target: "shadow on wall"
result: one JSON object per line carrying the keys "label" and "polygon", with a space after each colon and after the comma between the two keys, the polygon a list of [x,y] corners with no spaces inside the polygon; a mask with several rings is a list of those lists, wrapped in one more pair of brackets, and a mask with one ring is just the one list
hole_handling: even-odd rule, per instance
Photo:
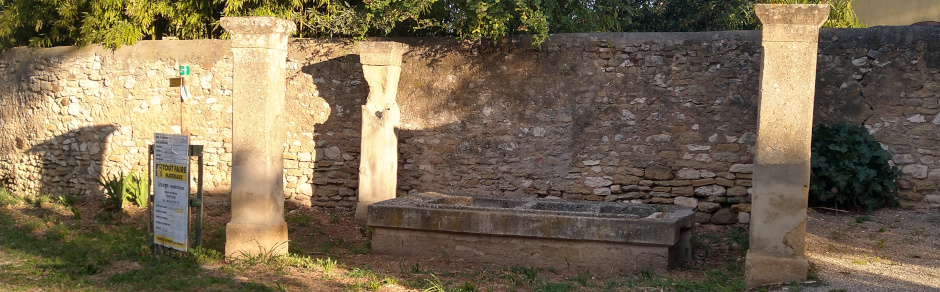
{"label": "shadow on wall", "polygon": [[[101,198],[102,193],[98,190],[96,180],[106,174],[102,170],[102,166],[105,159],[109,137],[117,128],[113,125],[96,125],[72,130],[42,142],[29,149],[27,153],[38,156],[39,177],[40,189],[40,194],[47,195],[54,197],[65,195],[79,196],[84,199]],[[127,151],[122,147],[114,147],[115,151]],[[124,155],[121,153],[110,153],[114,155]]]}
{"label": "shadow on wall", "polygon": [[[687,43],[704,46],[715,58],[696,57],[680,47],[653,48],[640,40],[649,36],[609,34],[611,41],[582,43],[588,39],[581,35],[559,36],[559,42],[533,51],[523,39],[508,39],[501,43],[465,43],[444,39],[393,39],[413,46],[404,57],[397,99],[402,111],[402,123],[397,131],[399,142],[398,193],[432,191],[455,194],[532,195],[582,199],[602,191],[581,182],[587,178],[597,180],[640,172],[651,164],[677,168],[711,169],[708,163],[717,160],[723,164],[749,163],[750,157],[742,133],[755,131],[753,124],[740,121],[755,120],[757,68],[750,53],[753,42],[742,42],[737,34],[726,33],[718,36],[704,35]],[[357,55],[345,55],[301,68],[314,82],[317,93],[332,108],[328,120],[315,126],[316,156],[312,205],[353,207],[357,192],[362,107],[369,92]],[[733,138],[725,148],[693,153],[698,156],[676,160],[690,154],[685,145],[711,145]],[[634,185],[635,176],[625,176],[618,185]],[[567,43],[581,44],[568,49]],[[720,69],[712,63],[722,61]]]}
{"label": "shadow on wall", "polygon": [[[351,209],[356,205],[357,199],[362,116],[361,107],[366,104],[369,88],[363,76],[359,55],[346,55],[302,67],[301,71],[312,76],[318,95],[330,106],[329,115],[323,122],[314,125],[315,158],[312,159],[312,191],[311,204],[316,206],[346,208]],[[307,169],[301,169],[302,174]]]}

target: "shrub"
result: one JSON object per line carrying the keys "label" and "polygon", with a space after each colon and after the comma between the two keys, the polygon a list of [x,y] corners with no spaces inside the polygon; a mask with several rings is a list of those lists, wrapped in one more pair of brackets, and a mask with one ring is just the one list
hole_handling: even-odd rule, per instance
{"label": "shrub", "polygon": [[865,128],[857,125],[837,124],[831,125],[816,125],[813,130],[810,186],[809,195],[810,204],[853,209],[857,211],[865,210],[870,211],[887,206],[897,206],[897,180],[900,174],[898,168],[889,164],[891,157]]}
{"label": "shrub", "polygon": [[126,176],[123,172],[119,175],[103,176],[95,181],[104,188],[105,198],[103,204],[103,208],[114,211],[121,211],[126,202],[130,201],[141,207],[146,207],[149,195],[149,191],[146,185],[146,177],[141,177],[132,171]]}

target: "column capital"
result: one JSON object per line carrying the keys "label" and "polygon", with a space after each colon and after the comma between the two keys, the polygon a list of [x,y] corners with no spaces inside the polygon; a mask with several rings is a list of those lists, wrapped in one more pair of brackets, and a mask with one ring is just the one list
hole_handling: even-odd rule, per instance
{"label": "column capital", "polygon": [[754,8],[757,16],[763,25],[762,42],[818,42],[818,32],[820,27],[824,24],[828,17],[830,8],[828,4],[756,4]]}
{"label": "column capital", "polygon": [[364,65],[381,66],[401,66],[402,58],[403,54],[410,50],[410,46],[406,44],[395,42],[379,41],[377,42],[363,42],[357,45],[356,50],[360,56],[360,63]]}
{"label": "column capital", "polygon": [[220,25],[230,34],[233,48],[262,48],[287,50],[287,39],[296,29],[296,25],[291,21],[273,17],[263,17],[247,16],[245,17],[223,17],[220,21]]}

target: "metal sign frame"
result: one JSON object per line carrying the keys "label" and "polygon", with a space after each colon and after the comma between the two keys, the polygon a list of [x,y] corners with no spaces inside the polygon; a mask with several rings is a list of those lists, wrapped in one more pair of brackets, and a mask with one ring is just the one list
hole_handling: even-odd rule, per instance
{"label": "metal sign frame", "polygon": [[[203,150],[203,145],[188,145],[188,154],[186,158],[197,157],[197,189],[194,198],[191,194],[187,194],[188,209],[186,213],[188,219],[195,207],[196,216],[195,220],[187,223],[187,234],[194,231],[192,238],[187,244],[192,243],[192,248],[201,246],[203,207],[203,171],[204,167]],[[150,177],[147,188],[150,192],[148,208],[148,238],[152,239],[156,239],[154,227],[154,188],[151,188],[150,183],[155,181],[155,171],[154,153],[155,149],[154,145],[149,145],[148,170],[148,177]],[[186,249],[172,248],[159,244],[154,240],[151,245],[152,249],[155,254],[162,254],[173,250],[188,251],[189,245]],[[190,170],[187,175],[187,184],[191,177],[192,173]],[[187,166],[191,165],[191,160],[187,159]]]}

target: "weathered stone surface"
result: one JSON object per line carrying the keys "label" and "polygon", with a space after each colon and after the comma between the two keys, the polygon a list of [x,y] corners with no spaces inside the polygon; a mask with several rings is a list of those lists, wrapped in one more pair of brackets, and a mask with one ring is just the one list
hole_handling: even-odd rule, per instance
{"label": "weathered stone surface", "polygon": [[284,128],[282,116],[286,84],[285,60],[287,53],[287,38],[295,29],[294,23],[286,20],[266,17],[222,18],[221,24],[232,36],[233,71],[233,88],[232,139],[231,206],[232,210],[231,221],[226,228],[226,240],[225,255],[231,257],[261,254],[271,252],[275,255],[285,254],[288,248],[287,228],[284,218],[283,168],[284,160]]}
{"label": "weathered stone surface", "polygon": [[688,207],[695,209],[698,205],[698,201],[696,198],[692,197],[676,197],[674,203],[676,205]]}
{"label": "weathered stone surface", "polygon": [[[597,202],[569,202],[531,198],[511,198],[487,196],[447,196],[437,193],[421,193],[369,205],[368,225],[376,229],[373,239],[373,251],[379,254],[393,254],[405,256],[438,256],[442,253],[493,263],[512,264],[523,262],[552,265],[569,261],[578,266],[587,265],[594,268],[611,264],[599,259],[624,256],[635,258],[655,250],[662,261],[654,268],[666,270],[680,260],[691,260],[690,244],[693,212],[689,209],[675,206],[663,206],[661,216],[649,216],[659,211],[652,206]],[[629,261],[616,268],[631,272],[635,264]],[[533,248],[549,254],[518,253]],[[621,217],[602,216],[600,213],[632,215]],[[447,208],[427,208],[435,205],[445,205]],[[505,250],[507,245],[515,246],[512,251]],[[551,222],[552,228],[539,227]],[[542,210],[549,210],[555,213],[538,212]],[[564,245],[568,251],[559,251]],[[610,249],[615,244],[620,248]],[[509,206],[520,208],[503,208]]]}
{"label": "weathered stone surface", "polygon": [[[805,257],[805,226],[810,167],[810,148],[816,75],[818,38],[819,28],[828,17],[829,5],[774,5],[760,4],[755,6],[755,13],[763,24],[762,45],[764,52],[761,70],[760,101],[754,173],[755,193],[751,214],[753,221],[750,226],[750,246],[746,257],[745,280],[748,290],[763,285],[803,280],[806,276],[808,263]],[[732,223],[738,220],[729,208],[723,208],[713,216],[712,221]],[[740,179],[735,185],[742,185]]]}
{"label": "weathered stone surface", "polygon": [[736,196],[744,196],[748,195],[747,190],[748,189],[742,186],[736,186],[734,187],[728,188],[726,191],[727,196],[735,197]]}
{"label": "weathered stone surface", "polygon": [[737,217],[738,223],[745,224],[749,224],[750,222],[750,213],[748,212],[740,212]]}
{"label": "weathered stone surface", "polygon": [[695,208],[695,210],[701,212],[712,213],[721,208],[721,206],[719,203],[709,202],[699,202],[697,208]]}
{"label": "weathered stone surface", "polygon": [[735,204],[731,206],[731,209],[735,212],[751,212],[751,205],[749,204]]}
{"label": "weathered stone surface", "polygon": [[679,170],[676,175],[676,178],[681,179],[698,179],[702,177],[702,172],[699,170],[685,168]]}
{"label": "weathered stone surface", "polygon": [[600,177],[587,177],[584,182],[585,186],[595,188],[610,186],[614,182],[611,180],[606,178]]}
{"label": "weathered stone surface", "polygon": [[711,216],[710,222],[714,224],[732,224],[738,222],[738,219],[736,214],[732,212],[730,208],[721,208]]}
{"label": "weathered stone surface", "polygon": [[696,187],[693,193],[697,196],[723,196],[726,194],[726,190],[724,187],[716,185],[707,185],[709,186]]}
{"label": "weathered stone surface", "polygon": [[734,197],[726,197],[727,201],[727,203],[736,204],[744,203],[748,202],[747,198],[749,198],[746,196],[738,196]]}
{"label": "weathered stone surface", "polygon": [[909,189],[913,189],[914,185],[914,184],[912,181],[905,179],[902,178],[897,180],[897,185],[899,189],[905,190]]}
{"label": "weathered stone surface", "polygon": [[715,183],[718,185],[726,187],[731,187],[735,186],[735,181],[733,180],[721,178],[717,178],[716,180],[715,178]]}
{"label": "weathered stone surface", "polygon": [[924,195],[920,194],[915,191],[911,190],[900,190],[899,189],[897,197],[903,201],[918,202],[923,200],[924,199]]}
{"label": "weathered stone surface", "polygon": [[692,187],[673,187],[671,191],[672,195],[677,196],[692,196],[694,193],[694,188]]}
{"label": "weathered stone surface", "polygon": [[693,219],[695,223],[710,223],[711,217],[711,213],[701,212],[696,211],[694,215]]}
{"label": "weathered stone surface", "polygon": [[924,196],[924,200],[928,203],[930,208],[936,208],[940,207],[940,195],[936,194],[931,194],[933,195],[926,195]]}
{"label": "weathered stone surface", "polygon": [[612,183],[615,183],[621,185],[635,185],[639,183],[642,179],[638,176],[630,175],[617,174],[612,177]]}
{"label": "weathered stone surface", "polygon": [[400,111],[396,98],[401,70],[401,57],[410,47],[406,45],[394,42],[364,42],[359,45],[363,74],[370,88],[366,103],[361,107],[362,123],[358,193],[358,201],[356,211],[356,220],[361,224],[366,222],[367,206],[373,203],[395,198],[398,178],[398,139],[394,130],[400,125]]}
{"label": "weathered stone surface", "polygon": [[734,164],[730,167],[729,172],[736,173],[752,173],[754,168],[754,164]]}
{"label": "weathered stone surface", "polygon": [[673,178],[673,173],[671,168],[664,166],[654,165],[646,168],[644,175],[644,179],[655,180],[669,180]]}
{"label": "weathered stone surface", "polygon": [[696,187],[714,184],[715,183],[715,179],[713,178],[706,178],[708,179],[693,180],[692,182],[692,186]]}
{"label": "weathered stone surface", "polygon": [[908,175],[914,178],[922,179],[927,177],[929,168],[924,165],[915,164],[911,165],[905,165],[901,170],[903,174]]}

